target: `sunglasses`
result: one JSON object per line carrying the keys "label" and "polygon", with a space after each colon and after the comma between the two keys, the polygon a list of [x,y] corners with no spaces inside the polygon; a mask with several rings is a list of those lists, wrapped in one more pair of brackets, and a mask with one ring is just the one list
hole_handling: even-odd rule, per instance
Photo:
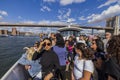
{"label": "sunglasses", "polygon": [[92,44],[97,44],[93,42]]}
{"label": "sunglasses", "polygon": [[105,34],[105,36],[109,36],[109,34]]}
{"label": "sunglasses", "polygon": [[46,45],[49,46],[52,44],[50,43],[46,43],[46,41],[43,45],[45,48]]}

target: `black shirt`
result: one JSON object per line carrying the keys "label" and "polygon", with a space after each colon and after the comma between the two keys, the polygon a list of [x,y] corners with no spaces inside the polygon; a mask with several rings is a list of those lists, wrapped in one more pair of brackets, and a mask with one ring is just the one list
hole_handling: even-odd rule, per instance
{"label": "black shirt", "polygon": [[35,60],[41,57],[40,62],[40,63],[42,66],[42,72],[45,72],[43,73],[48,74],[50,72],[54,72],[58,70],[60,65],[58,57],[54,51],[52,50],[50,50],[48,51],[45,50],[39,53],[35,52],[37,53],[34,53],[33,58],[33,60]]}

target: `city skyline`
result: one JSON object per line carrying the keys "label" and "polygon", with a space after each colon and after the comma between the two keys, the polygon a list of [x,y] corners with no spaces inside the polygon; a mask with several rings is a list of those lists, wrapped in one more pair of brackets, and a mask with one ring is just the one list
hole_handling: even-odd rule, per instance
{"label": "city skyline", "polygon": [[[20,23],[39,24],[43,23],[48,24],[63,24],[69,22],[69,23],[82,25],[89,26],[105,26],[105,19],[111,17],[118,15],[119,17],[120,13],[120,0],[1,0],[0,3],[0,23]],[[26,30],[31,32],[40,32],[41,28],[28,28],[30,27],[26,28],[22,27],[17,29],[21,31],[26,31]],[[0,28],[1,29],[11,29],[8,27],[6,28],[2,27],[4,28]]]}

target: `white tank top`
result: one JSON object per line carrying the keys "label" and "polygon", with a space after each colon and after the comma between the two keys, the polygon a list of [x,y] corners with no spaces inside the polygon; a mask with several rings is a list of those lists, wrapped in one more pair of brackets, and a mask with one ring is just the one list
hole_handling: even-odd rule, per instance
{"label": "white tank top", "polygon": [[73,74],[74,72],[75,80],[76,80],[83,77],[83,70],[89,71],[89,72],[93,73],[94,69],[94,66],[92,61],[90,60],[86,60],[82,59],[80,60],[79,61],[78,56],[75,57],[74,65],[74,69]]}

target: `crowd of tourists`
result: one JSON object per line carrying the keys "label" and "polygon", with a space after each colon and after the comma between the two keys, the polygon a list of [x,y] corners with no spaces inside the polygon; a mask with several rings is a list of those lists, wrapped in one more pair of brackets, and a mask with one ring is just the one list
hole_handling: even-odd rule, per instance
{"label": "crowd of tourists", "polygon": [[105,39],[101,39],[101,37],[97,36],[88,36],[80,35],[78,39],[74,36],[70,36],[67,38],[63,38],[63,36],[59,33],[51,33],[51,35],[49,36],[45,36],[41,35],[40,37],[40,41],[35,42],[34,46],[29,48],[27,47],[25,47],[26,51],[25,55],[24,53],[23,55],[19,61],[20,64],[23,65],[29,75],[29,79],[27,80],[120,80],[120,34],[118,35],[113,35],[109,32],[106,32],[105,35]]}

